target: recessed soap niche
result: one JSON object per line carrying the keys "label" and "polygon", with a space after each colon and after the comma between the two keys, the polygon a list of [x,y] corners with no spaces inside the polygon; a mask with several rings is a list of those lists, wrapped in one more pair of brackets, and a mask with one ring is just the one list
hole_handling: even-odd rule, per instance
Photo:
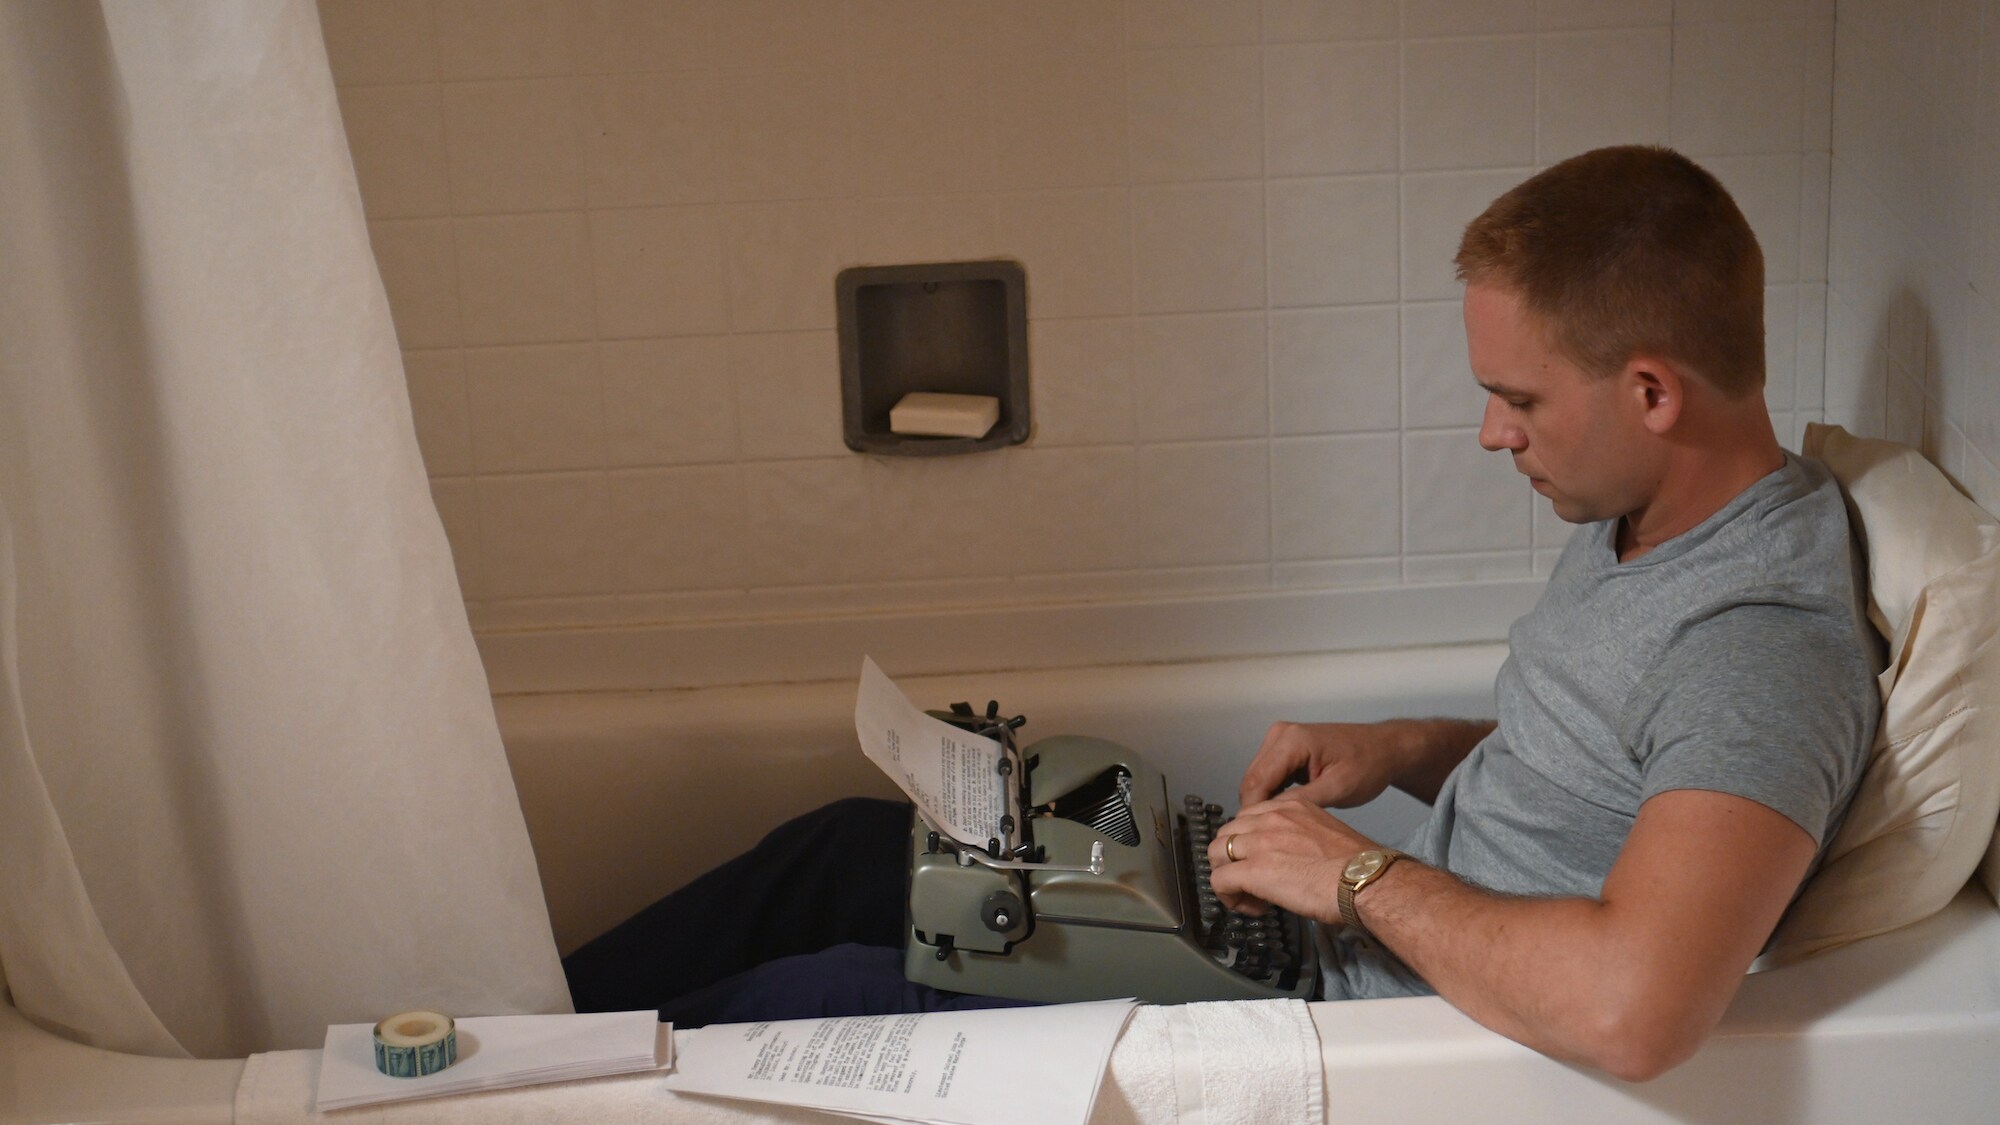
{"label": "recessed soap niche", "polygon": [[[841,365],[844,437],[849,449],[872,454],[933,456],[976,452],[1024,442],[1031,432],[1026,320],[1025,273],[1018,261],[986,261],[854,267],[841,271],[836,281]],[[926,437],[892,433],[890,412],[905,395],[915,392],[992,396],[999,401],[999,419],[983,437]]]}

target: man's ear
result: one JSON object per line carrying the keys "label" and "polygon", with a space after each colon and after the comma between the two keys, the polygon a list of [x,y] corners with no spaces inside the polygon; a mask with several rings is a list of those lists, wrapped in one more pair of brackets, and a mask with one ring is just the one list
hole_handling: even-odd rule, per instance
{"label": "man's ear", "polygon": [[1670,361],[1651,356],[1638,355],[1631,358],[1622,371],[1628,390],[1641,410],[1642,421],[1648,430],[1659,436],[1670,432],[1680,419],[1685,406],[1690,377]]}

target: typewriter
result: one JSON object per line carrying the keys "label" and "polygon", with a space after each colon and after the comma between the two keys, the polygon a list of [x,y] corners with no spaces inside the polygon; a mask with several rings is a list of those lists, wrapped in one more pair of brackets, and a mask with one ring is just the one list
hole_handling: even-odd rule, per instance
{"label": "typewriter", "polygon": [[915,814],[912,827],[905,975],[911,981],[954,991],[1049,1002],[1135,997],[1153,1003],[1316,996],[1319,972],[1313,923],[1275,908],[1259,918],[1227,910],[1210,887],[1207,847],[1225,820],[1222,808],[1191,795],[1172,802],[1161,774],[1132,751],[1105,740],[1072,736],[1050,737],[1018,750],[1014,733],[1026,720],[1000,717],[995,703],[980,717],[967,704],[931,715],[999,742],[1007,813],[984,848],[957,842]]}

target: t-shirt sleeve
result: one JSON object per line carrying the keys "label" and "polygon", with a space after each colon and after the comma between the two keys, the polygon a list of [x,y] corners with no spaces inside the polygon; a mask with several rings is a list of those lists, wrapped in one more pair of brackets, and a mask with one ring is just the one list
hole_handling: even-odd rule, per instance
{"label": "t-shirt sleeve", "polygon": [[1835,829],[1868,759],[1880,707],[1870,656],[1839,607],[1792,600],[1739,603],[1717,609],[1684,625],[1630,695],[1621,723],[1623,740],[1638,760],[1643,780],[1642,801],[1666,791],[1694,789],[1729,793],[1758,802],[1790,818],[1822,845]]}

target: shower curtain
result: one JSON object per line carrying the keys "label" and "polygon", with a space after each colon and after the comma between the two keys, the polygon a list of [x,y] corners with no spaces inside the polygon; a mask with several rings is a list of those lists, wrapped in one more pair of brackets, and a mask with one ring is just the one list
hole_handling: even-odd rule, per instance
{"label": "shower curtain", "polygon": [[369,1021],[413,1006],[469,1015],[569,1010],[529,841],[414,434],[393,328],[370,248],[314,7],[308,0],[0,0],[0,970],[18,1008],[41,1025],[104,1048],[213,1058],[320,1045],[327,1023]]}

